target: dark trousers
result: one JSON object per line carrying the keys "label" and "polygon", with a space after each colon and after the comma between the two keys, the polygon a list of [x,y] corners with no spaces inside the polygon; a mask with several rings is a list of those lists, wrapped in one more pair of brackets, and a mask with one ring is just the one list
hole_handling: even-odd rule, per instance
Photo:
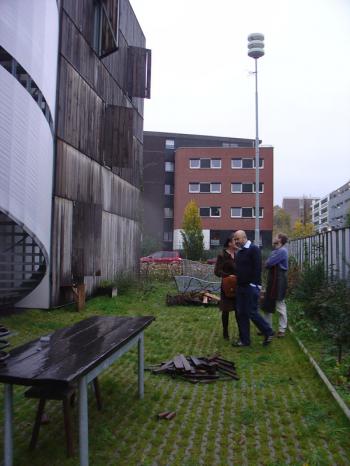
{"label": "dark trousers", "polygon": [[250,345],[250,319],[263,335],[267,336],[270,335],[274,332],[270,326],[258,312],[260,291],[259,288],[250,285],[246,286],[238,286],[236,294],[237,306],[236,313],[240,339],[243,344]]}

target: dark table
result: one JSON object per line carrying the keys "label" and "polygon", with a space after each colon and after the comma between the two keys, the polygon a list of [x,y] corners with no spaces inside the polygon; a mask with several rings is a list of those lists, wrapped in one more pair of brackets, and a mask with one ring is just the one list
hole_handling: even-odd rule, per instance
{"label": "dark table", "polygon": [[104,317],[95,316],[81,321],[71,326],[58,330],[51,334],[28,343],[12,350],[5,366],[0,369],[0,383],[4,383],[5,387],[4,446],[4,466],[13,466],[13,429],[12,425],[13,411],[13,385],[43,386],[47,384],[59,386],[63,388],[76,383],[78,387],[79,397],[79,438],[80,466],[88,466],[89,462],[88,445],[88,414],[87,391],[88,383],[96,377],[132,347],[138,343],[138,386],[140,399],[144,394],[144,329],[154,320],[154,316],[132,317]]}

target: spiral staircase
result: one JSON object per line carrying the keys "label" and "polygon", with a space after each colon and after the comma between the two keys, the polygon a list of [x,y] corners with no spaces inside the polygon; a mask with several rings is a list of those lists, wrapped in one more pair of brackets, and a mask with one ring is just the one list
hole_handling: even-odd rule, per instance
{"label": "spiral staircase", "polygon": [[5,214],[0,212],[0,309],[6,307],[14,305],[34,290],[41,281],[46,272],[47,262],[41,248],[30,234],[20,225],[13,221],[10,217]]}

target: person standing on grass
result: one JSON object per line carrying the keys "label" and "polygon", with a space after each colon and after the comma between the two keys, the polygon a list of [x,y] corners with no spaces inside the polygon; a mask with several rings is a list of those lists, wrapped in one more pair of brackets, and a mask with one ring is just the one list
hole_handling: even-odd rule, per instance
{"label": "person standing on grass", "polygon": [[[223,252],[217,256],[214,272],[214,274],[223,280],[226,277],[236,275],[235,256],[238,249],[235,244],[232,233],[227,239],[224,244]],[[223,282],[221,285],[220,301],[219,306],[221,312],[223,331],[223,338],[229,340],[229,334],[228,329],[229,321],[229,313],[235,310],[236,306],[236,301],[235,296],[227,296],[224,291]]]}
{"label": "person standing on grass", "polygon": [[250,319],[265,337],[263,344],[265,346],[271,343],[274,333],[271,327],[262,316],[258,312],[260,292],[261,288],[261,253],[259,247],[248,240],[245,231],[239,230],[234,233],[234,239],[236,246],[240,248],[236,256],[237,287],[236,296],[236,313],[239,330],[239,340],[232,346],[250,346]]}
{"label": "person standing on grass", "polygon": [[264,318],[272,328],[272,314],[276,309],[279,314],[279,330],[276,337],[284,337],[287,327],[287,310],[285,300],[288,282],[287,280],[288,264],[288,253],[286,245],[288,241],[287,236],[279,232],[274,239],[273,242],[274,249],[265,263],[265,266],[268,270],[267,286],[264,300],[261,307],[264,313]]}

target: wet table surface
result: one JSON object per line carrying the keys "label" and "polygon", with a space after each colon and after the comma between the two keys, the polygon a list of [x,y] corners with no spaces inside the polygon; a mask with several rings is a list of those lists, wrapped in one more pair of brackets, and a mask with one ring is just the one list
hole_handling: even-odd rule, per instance
{"label": "wet table surface", "polygon": [[55,383],[61,385],[68,385],[74,383],[111,355],[124,346],[130,340],[145,329],[154,320],[154,316],[130,317],[95,316],[83,320],[69,327],[63,328],[52,333],[45,338],[37,339],[12,350],[9,357],[6,361],[6,366],[0,368],[0,383],[24,385],[39,385]]}

